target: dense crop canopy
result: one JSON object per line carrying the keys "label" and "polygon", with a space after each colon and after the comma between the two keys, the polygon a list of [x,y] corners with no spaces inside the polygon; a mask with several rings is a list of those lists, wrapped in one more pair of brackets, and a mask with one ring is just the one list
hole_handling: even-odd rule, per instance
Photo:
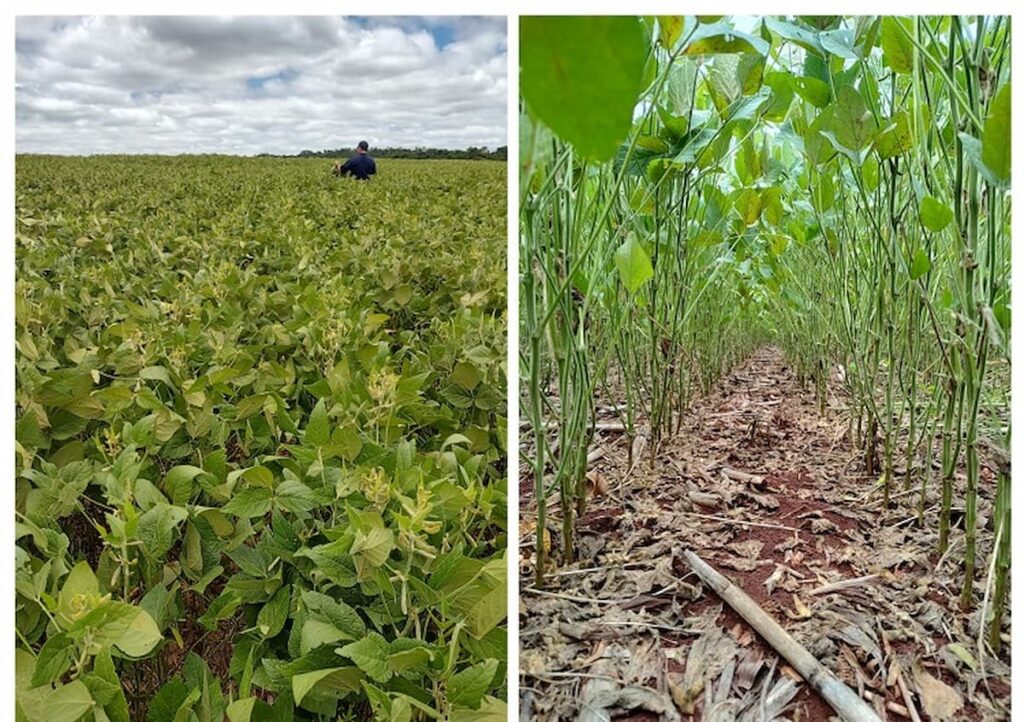
{"label": "dense crop canopy", "polygon": [[442,714],[454,720],[503,715],[505,640],[505,432],[504,163],[391,160],[371,183],[333,179],[322,161],[209,158],[19,158],[17,165],[17,715],[24,720],[153,720],[313,720],[372,711],[379,719],[400,720]]}
{"label": "dense crop canopy", "polygon": [[[781,344],[802,380],[813,383],[823,406],[829,373],[837,372],[850,395],[851,430],[864,454],[866,471],[888,501],[896,475],[920,496],[918,524],[926,525],[925,496],[932,484],[943,488],[938,517],[939,552],[948,548],[955,472],[964,468],[964,606],[976,605],[975,572],[979,453],[997,473],[994,511],[998,533],[989,642],[997,646],[1009,559],[1008,374],[1010,228],[1010,23],[1006,17],[920,17],[592,18],[564,32],[604,37],[611,23],[631,25],[611,42],[588,47],[586,71],[567,59],[554,67],[563,96],[592,99],[578,114],[609,117],[563,129],[560,106],[534,97],[548,86],[524,77],[550,20],[537,17],[521,24],[524,76],[522,114],[522,368],[538,514],[537,581],[545,574],[546,497],[559,488],[566,561],[573,557],[572,519],[585,511],[586,449],[593,435],[594,391],[621,382],[626,402],[618,411],[634,449],[644,437],[653,456],[697,392],[767,339]],[[638,28],[646,54],[644,77],[628,102],[605,103],[588,94],[601,67],[633,56]],[[608,127],[632,123],[613,159],[590,152]],[[933,446],[942,457],[932,473]]]}

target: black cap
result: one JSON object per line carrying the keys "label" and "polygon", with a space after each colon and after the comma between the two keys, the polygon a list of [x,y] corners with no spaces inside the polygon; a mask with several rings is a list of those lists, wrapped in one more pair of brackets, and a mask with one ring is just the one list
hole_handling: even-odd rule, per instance
{"label": "black cap", "polygon": [[368,150],[368,143],[364,140],[359,142],[357,147],[361,150],[366,151]]}

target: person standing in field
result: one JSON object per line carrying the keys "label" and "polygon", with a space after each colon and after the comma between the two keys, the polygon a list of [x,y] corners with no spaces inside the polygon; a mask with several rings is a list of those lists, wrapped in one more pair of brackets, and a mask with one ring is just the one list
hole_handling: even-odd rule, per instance
{"label": "person standing in field", "polygon": [[368,154],[368,144],[365,140],[359,142],[356,150],[357,154],[343,164],[335,164],[335,174],[341,177],[350,174],[358,180],[368,180],[370,176],[376,174],[376,167],[375,162],[372,157]]}

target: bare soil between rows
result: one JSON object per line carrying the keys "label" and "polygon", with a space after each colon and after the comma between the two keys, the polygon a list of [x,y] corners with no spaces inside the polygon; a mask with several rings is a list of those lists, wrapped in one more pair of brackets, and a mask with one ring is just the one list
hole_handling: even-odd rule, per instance
{"label": "bare soil between rows", "polygon": [[[593,498],[578,525],[577,562],[552,566],[544,588],[534,588],[535,503],[530,478],[521,479],[520,706],[523,720],[829,720],[834,712],[750,627],[691,573],[680,553],[689,548],[733,581],[824,664],[871,703],[882,719],[996,720],[1009,718],[1010,671],[1008,641],[999,653],[979,652],[978,639],[992,533],[989,527],[994,483],[991,469],[983,467],[976,606],[967,613],[958,607],[963,542],[957,529],[949,554],[937,556],[937,489],[928,492],[924,527],[917,525],[917,490],[903,491],[903,469],[899,469],[888,508],[849,438],[846,400],[837,382],[830,385],[825,412],[820,414],[812,389],[802,389],[778,349],[764,348],[723,378],[713,393],[694,402],[678,433],[660,444],[651,464],[649,448],[630,470],[627,439],[619,432],[600,432],[594,442],[606,452],[591,468],[607,482],[608,493]],[[554,561],[561,560],[560,520],[549,524]],[[832,592],[821,587],[866,578]]]}

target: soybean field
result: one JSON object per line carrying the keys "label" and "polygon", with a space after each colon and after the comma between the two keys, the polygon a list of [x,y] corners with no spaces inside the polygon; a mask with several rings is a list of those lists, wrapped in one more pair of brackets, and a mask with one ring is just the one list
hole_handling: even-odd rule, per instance
{"label": "soybean field", "polygon": [[16,717],[28,721],[175,721],[504,719],[506,635],[505,164],[486,161],[381,161],[379,175],[367,183],[333,177],[325,160],[213,157],[18,157],[16,164]]}
{"label": "soybean field", "polygon": [[[1010,19],[1005,17],[789,17],[654,16],[648,17],[529,17],[521,19],[520,193],[521,596],[520,704],[531,719],[741,719],[1005,719],[1009,716],[1010,562]],[[766,632],[772,622],[792,638]]]}

